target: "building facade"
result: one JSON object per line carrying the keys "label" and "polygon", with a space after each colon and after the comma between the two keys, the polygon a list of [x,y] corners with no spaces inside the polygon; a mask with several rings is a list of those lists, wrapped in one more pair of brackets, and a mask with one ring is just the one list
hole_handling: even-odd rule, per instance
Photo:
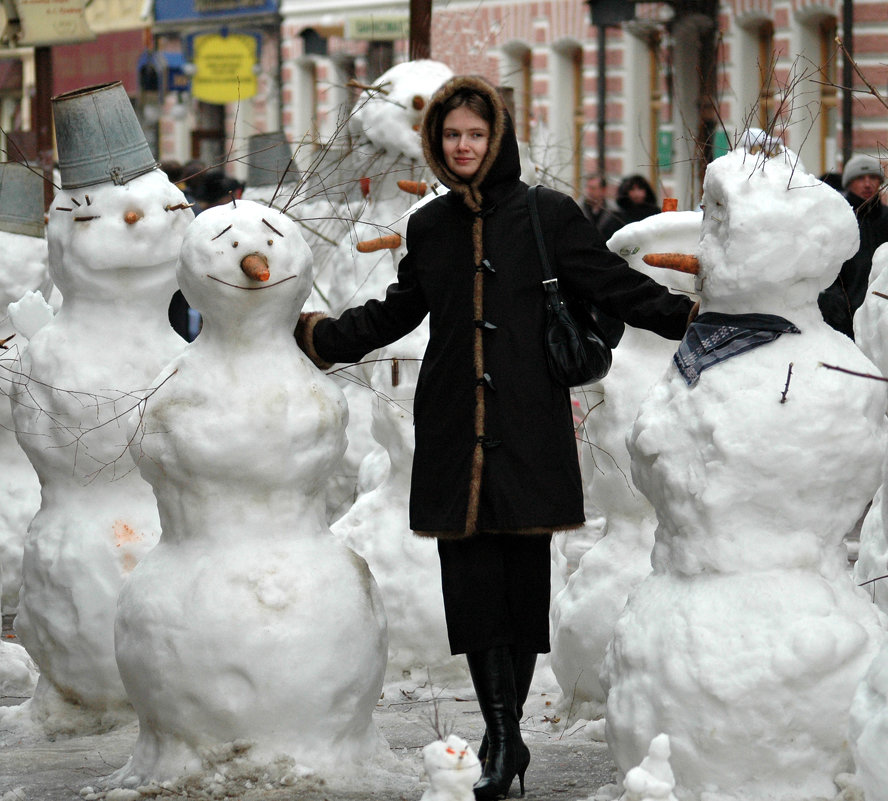
{"label": "building facade", "polygon": [[[754,126],[778,135],[801,156],[807,171],[818,174],[841,169],[843,147],[888,156],[888,2],[853,2],[853,19],[842,18],[847,3],[803,0],[731,0],[727,2],[609,3],[628,7],[628,19],[611,24],[593,24],[594,9],[584,0],[453,0],[433,4],[430,56],[457,71],[480,74],[510,90],[519,137],[527,141],[545,181],[578,195],[583,173],[602,168],[610,179],[640,171],[664,194],[677,196],[685,209],[698,201],[706,162],[730,148],[744,128]],[[396,61],[407,59],[410,45],[405,39],[375,40],[366,34],[372,20],[380,21],[380,31],[395,32],[409,23],[409,3],[372,0],[282,0],[282,123],[292,141],[322,143],[333,134],[354,94],[348,83],[371,82],[380,72],[379,52]],[[852,95],[843,93],[844,42],[853,43]]]}

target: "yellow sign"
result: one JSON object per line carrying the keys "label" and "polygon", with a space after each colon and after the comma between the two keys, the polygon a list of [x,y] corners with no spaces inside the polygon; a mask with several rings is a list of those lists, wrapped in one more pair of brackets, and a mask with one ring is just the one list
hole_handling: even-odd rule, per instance
{"label": "yellow sign", "polygon": [[257,40],[250,35],[232,34],[227,36],[208,34],[194,37],[194,59],[195,73],[192,79],[192,94],[196,99],[213,104],[223,104],[249,98],[257,93],[257,79],[254,69],[257,62]]}
{"label": "yellow sign", "polygon": [[37,46],[79,42],[93,40],[96,36],[86,23],[85,12],[85,0],[15,0],[21,27],[20,33],[16,38],[16,45]]}

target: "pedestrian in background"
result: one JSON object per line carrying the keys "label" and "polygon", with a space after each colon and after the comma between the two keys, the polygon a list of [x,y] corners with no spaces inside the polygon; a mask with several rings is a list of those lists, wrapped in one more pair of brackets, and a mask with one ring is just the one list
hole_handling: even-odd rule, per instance
{"label": "pedestrian in background", "polygon": [[649,182],[641,174],[634,174],[623,178],[617,190],[616,199],[619,214],[624,220],[626,224],[639,221],[661,211],[655,194]]}
{"label": "pedestrian in background", "polygon": [[618,230],[623,226],[624,222],[610,202],[607,196],[607,187],[605,175],[599,173],[590,173],[585,178],[584,193],[580,206],[585,216],[595,225],[605,243]]}
{"label": "pedestrian in background", "polygon": [[888,211],[880,200],[885,177],[881,162],[876,157],[865,154],[856,154],[847,162],[842,174],[842,189],[857,218],[860,236],[860,246],[856,254],[844,263],[835,282],[819,294],[818,303],[824,320],[835,329],[854,339],[853,317],[865,299],[874,252],[879,246],[888,241]]}

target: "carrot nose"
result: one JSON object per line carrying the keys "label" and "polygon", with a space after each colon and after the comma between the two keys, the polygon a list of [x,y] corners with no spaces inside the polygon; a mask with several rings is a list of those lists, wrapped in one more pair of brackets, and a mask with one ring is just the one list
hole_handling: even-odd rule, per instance
{"label": "carrot nose", "polygon": [[124,221],[129,225],[135,224],[138,220],[142,219],[142,214],[136,211],[131,210],[126,212],[124,216]]}
{"label": "carrot nose", "polygon": [[270,274],[267,258],[262,253],[251,253],[244,257],[240,263],[242,271],[250,278],[254,280],[263,282],[269,280]]}
{"label": "carrot nose", "polygon": [[652,266],[670,269],[690,274],[697,275],[700,268],[699,261],[696,256],[677,253],[651,253],[643,256],[643,261],[647,264]]}

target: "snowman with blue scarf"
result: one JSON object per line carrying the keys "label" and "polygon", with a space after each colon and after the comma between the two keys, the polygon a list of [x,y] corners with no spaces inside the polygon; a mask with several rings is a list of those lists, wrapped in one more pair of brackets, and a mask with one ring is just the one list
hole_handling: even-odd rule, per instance
{"label": "snowman with blue scarf", "polygon": [[651,573],[631,594],[617,625],[601,674],[607,691],[607,741],[622,772],[640,763],[653,736],[669,734],[678,798],[698,798],[709,791],[748,799],[834,796],[834,778],[851,767],[846,738],[852,694],[884,639],[883,616],[849,577],[843,539],[878,487],[885,442],[885,383],[861,377],[878,371],[851,341],[822,322],[816,300],[858,245],[855,216],[841,196],[804,171],[797,158],[778,147],[734,150],[707,166],[699,258],[675,261],[695,273],[702,311],[690,328],[669,369],[642,404],[628,439],[634,481],[655,508],[658,520]]}

